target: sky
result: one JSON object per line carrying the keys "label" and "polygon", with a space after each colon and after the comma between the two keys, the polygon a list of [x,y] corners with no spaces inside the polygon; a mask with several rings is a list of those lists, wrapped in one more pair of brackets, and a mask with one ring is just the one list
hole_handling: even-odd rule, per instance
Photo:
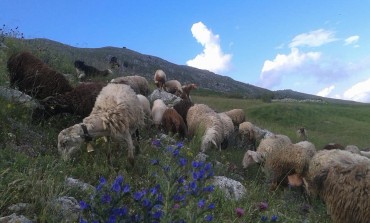
{"label": "sky", "polygon": [[370,103],[370,7],[370,1],[320,0],[301,1],[287,0],[234,0],[230,1],[214,0],[163,0],[159,1],[143,0],[100,1],[96,0],[0,0],[1,9],[0,23],[9,28],[19,27],[25,38],[46,38],[76,47],[87,48],[96,48],[108,46],[125,47],[143,54],[156,56],[179,65],[185,65],[208,70],[221,75],[228,76],[235,80],[272,90],[290,89],[305,93],[327,97]]}

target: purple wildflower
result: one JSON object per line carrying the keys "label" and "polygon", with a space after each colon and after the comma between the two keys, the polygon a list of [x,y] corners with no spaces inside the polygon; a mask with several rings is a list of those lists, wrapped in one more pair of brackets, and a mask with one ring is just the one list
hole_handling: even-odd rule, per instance
{"label": "purple wildflower", "polygon": [[244,216],[245,212],[244,209],[240,208],[236,208],[236,214],[238,218],[239,216],[239,218],[243,216]]}
{"label": "purple wildflower", "polygon": [[260,211],[263,211],[267,209],[268,207],[268,203],[266,202],[260,202],[258,206]]}

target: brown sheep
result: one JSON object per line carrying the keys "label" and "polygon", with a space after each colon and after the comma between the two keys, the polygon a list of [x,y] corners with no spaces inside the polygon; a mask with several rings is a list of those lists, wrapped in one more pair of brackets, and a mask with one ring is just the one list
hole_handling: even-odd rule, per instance
{"label": "brown sheep", "polygon": [[136,75],[132,76],[125,76],[116,78],[111,80],[111,83],[116,83],[129,85],[135,92],[136,94],[140,94],[146,96],[150,95],[149,94],[149,86],[148,81],[144,77]]}
{"label": "brown sheep", "polygon": [[340,149],[343,150],[345,147],[343,145],[336,143],[330,143],[326,145],[323,147],[323,151],[324,150]]}
{"label": "brown sheep", "polygon": [[181,100],[180,102],[176,103],[173,107],[183,119],[186,125],[187,125],[186,116],[187,118],[187,113],[190,108],[191,107],[195,104],[194,103],[188,100]]}
{"label": "brown sheep", "polygon": [[193,84],[189,84],[182,86],[182,92],[180,96],[182,99],[191,101],[190,95],[190,91],[198,88],[196,84],[192,83]]}
{"label": "brown sheep", "polygon": [[87,65],[86,66],[84,61],[76,60],[74,63],[78,77],[78,79],[82,81],[89,77],[102,76],[106,76],[113,73],[112,72],[112,71],[108,69],[102,71],[92,66]]}
{"label": "brown sheep", "polygon": [[157,87],[157,88],[162,89],[163,89],[166,82],[166,75],[164,71],[162,70],[157,70],[154,75],[154,81]]}
{"label": "brown sheep", "polygon": [[33,112],[33,116],[32,116],[34,120],[39,120],[43,118],[48,118],[55,115],[62,113],[70,113],[76,115],[81,116],[81,118],[87,117],[91,112],[94,106],[95,101],[101,90],[107,83],[91,82],[86,82],[78,85],[71,91],[64,94],[53,96],[48,97],[42,100],[40,100],[40,104],[43,105],[44,109],[37,108]]}
{"label": "brown sheep", "polygon": [[12,88],[17,87],[21,91],[37,99],[42,99],[47,97],[65,93],[72,90],[73,88],[63,74],[56,71],[51,68],[29,52],[22,52],[11,55],[7,62],[7,68],[9,72],[10,85]]}
{"label": "brown sheep", "polygon": [[166,134],[171,133],[175,134],[178,133],[181,138],[184,138],[187,134],[187,128],[183,119],[177,112],[176,110],[172,108],[169,108],[165,110],[162,117],[162,126]]}

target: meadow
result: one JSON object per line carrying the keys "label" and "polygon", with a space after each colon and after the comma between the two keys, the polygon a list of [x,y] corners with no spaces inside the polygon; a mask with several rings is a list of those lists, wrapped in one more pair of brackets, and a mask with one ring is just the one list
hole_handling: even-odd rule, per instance
{"label": "meadow", "polygon": [[[57,148],[57,135],[63,129],[81,120],[77,117],[66,115],[59,115],[41,123],[36,123],[31,120],[32,110],[22,105],[0,99],[0,217],[11,214],[7,207],[17,203],[27,203],[31,205],[21,213],[36,222],[64,222],[60,212],[52,203],[55,198],[63,196],[71,196],[80,201],[89,199],[91,193],[68,187],[65,183],[66,177],[72,177],[94,186],[98,185],[102,177],[111,183],[119,176],[123,176],[125,182],[138,190],[155,186],[164,179],[163,175],[159,178],[153,177],[153,159],[171,161],[153,146],[153,142],[159,139],[159,133],[152,129],[141,130],[140,153],[136,155],[134,168],[127,162],[127,151],[118,149],[116,143],[97,140],[94,144],[95,151],[87,154],[85,146],[68,162],[61,161]],[[319,149],[329,143],[352,144],[364,149],[370,146],[368,135],[370,131],[370,104],[301,103],[297,102],[263,102],[262,100],[244,99],[201,89],[193,91],[191,96],[194,103],[203,103],[220,112],[239,107],[245,111],[247,120],[264,129],[289,136],[293,142],[297,142],[296,130],[300,127],[305,127],[308,131],[308,139]],[[298,188],[279,188],[273,192],[269,190],[268,183],[258,165],[247,171],[242,169],[241,162],[246,149],[230,147],[221,151],[212,150],[207,151],[208,161],[212,166],[215,175],[225,176],[240,182],[246,187],[247,193],[245,197],[237,201],[228,199],[217,189],[208,197],[214,206],[208,211],[212,219],[201,216],[191,222],[202,222],[211,220],[217,222],[331,222],[323,203],[317,198],[307,198]],[[180,153],[188,160],[183,169],[191,168],[191,164],[200,149],[200,137],[196,136],[191,140],[183,140]],[[0,52],[0,84],[7,87],[7,76],[5,66],[7,53]],[[180,217],[195,210],[185,208],[185,212],[179,213]],[[174,145],[170,142],[162,141],[163,146]],[[133,201],[127,200],[127,205],[133,205]],[[63,71],[63,67],[57,68]]]}

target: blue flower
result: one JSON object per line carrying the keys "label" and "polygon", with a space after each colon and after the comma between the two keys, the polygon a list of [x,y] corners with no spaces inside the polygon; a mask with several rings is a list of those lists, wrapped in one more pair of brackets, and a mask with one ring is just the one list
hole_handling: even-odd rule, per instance
{"label": "blue flower", "polygon": [[128,212],[127,208],[125,207],[123,208],[117,208],[113,210],[113,214],[117,216],[125,216]]}
{"label": "blue flower", "polygon": [[155,211],[152,216],[154,217],[152,218],[159,219],[162,215],[162,211],[160,210],[156,211]]}
{"label": "blue flower", "polygon": [[110,223],[115,223],[116,221],[116,216],[115,215],[111,215],[108,220],[107,222]]}
{"label": "blue flower", "polygon": [[157,159],[153,159],[152,161],[151,159],[151,164],[154,165],[158,165],[159,164],[159,160]]}
{"label": "blue flower", "polygon": [[124,178],[123,177],[122,175],[118,175],[120,176],[116,176],[118,177],[116,178],[114,183],[121,184],[122,183]]}
{"label": "blue flower", "polygon": [[149,190],[152,195],[155,195],[160,187],[158,183],[157,185]]}
{"label": "blue flower", "polygon": [[131,192],[130,191],[130,185],[126,184],[123,188],[122,190],[124,194],[127,193]]}
{"label": "blue flower", "polygon": [[80,201],[79,203],[80,205],[80,209],[83,210],[88,208],[88,204],[84,201]]}
{"label": "blue flower", "polygon": [[170,153],[172,153],[174,149],[173,148],[171,145],[169,146],[167,146],[167,151]]}
{"label": "blue flower", "polygon": [[208,192],[213,192],[214,190],[214,185],[210,185],[208,186],[203,188],[203,191]]}
{"label": "blue flower", "polygon": [[181,166],[185,166],[187,162],[186,158],[181,158],[179,159],[180,165]]}
{"label": "blue flower", "polygon": [[137,201],[141,200],[144,195],[144,193],[142,192],[135,192],[134,195],[134,199]]}
{"label": "blue flower", "polygon": [[177,183],[183,184],[185,180],[184,181],[184,176],[180,176],[182,177],[179,177],[177,181],[179,182]]}
{"label": "blue flower", "polygon": [[167,172],[171,171],[170,170],[170,166],[168,165],[167,165],[163,167],[163,170]]}
{"label": "blue flower", "polygon": [[197,184],[196,181],[192,181],[192,183],[191,181],[189,187],[190,185],[190,190],[191,188],[194,192],[197,188]]}
{"label": "blue flower", "polygon": [[99,181],[100,183],[97,187],[96,189],[98,190],[96,191],[100,191],[102,187],[106,184],[106,179],[104,177],[100,177]]}
{"label": "blue flower", "polygon": [[79,223],[88,223],[88,221],[87,221],[81,217],[80,216]]}
{"label": "blue flower", "polygon": [[118,193],[119,191],[120,193],[121,188],[120,184],[118,182],[114,182],[112,186],[112,190]]}
{"label": "blue flower", "polygon": [[199,162],[195,161],[192,161],[192,167],[197,168],[200,166]]}
{"label": "blue flower", "polygon": [[102,203],[110,203],[111,199],[111,196],[108,194],[104,194],[104,195],[101,200]]}
{"label": "blue flower", "polygon": [[268,217],[266,216],[262,216],[261,219],[262,222],[266,222],[268,219]]}
{"label": "blue flower", "polygon": [[205,201],[206,200],[203,199],[199,200],[198,205],[199,208],[203,208],[205,205]]}
{"label": "blue flower", "polygon": [[160,147],[161,145],[161,141],[157,139],[156,139],[152,141],[152,145],[157,146],[155,147]]}
{"label": "blue flower", "polygon": [[208,209],[214,209],[215,208],[215,204],[213,203],[212,203],[208,205]]}
{"label": "blue flower", "polygon": [[205,218],[205,220],[209,222],[213,220],[213,216],[211,215],[207,215]]}
{"label": "blue flower", "polygon": [[271,222],[276,222],[278,219],[279,218],[275,215],[272,215],[271,220]]}
{"label": "blue flower", "polygon": [[143,199],[142,203],[143,207],[150,208],[151,204],[151,202],[148,198],[144,198],[146,199]]}
{"label": "blue flower", "polygon": [[176,147],[179,149],[183,147],[184,145],[184,143],[180,141],[181,142],[177,142],[176,145]]}

